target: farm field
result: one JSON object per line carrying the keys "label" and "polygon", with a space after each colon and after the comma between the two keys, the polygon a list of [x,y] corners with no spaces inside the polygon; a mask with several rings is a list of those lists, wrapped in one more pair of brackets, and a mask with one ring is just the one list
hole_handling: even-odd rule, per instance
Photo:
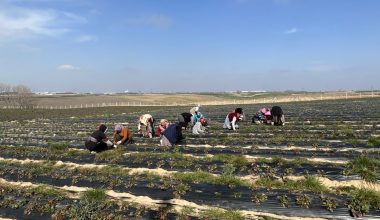
{"label": "farm field", "polygon": [[[59,110],[22,110],[0,109],[0,218],[21,219],[300,219],[348,219],[356,217],[367,219],[380,219],[380,98],[367,99],[287,103],[275,103],[283,108],[287,122],[285,126],[252,125],[251,118],[261,106],[272,107],[273,104],[209,106],[201,106],[201,112],[211,121],[208,133],[204,135],[194,135],[188,130],[184,131],[185,141],[171,149],[159,147],[159,138],[147,139],[134,135],[134,144],[96,154],[89,153],[84,147],[85,138],[102,122],[109,127],[107,135],[111,137],[114,124],[123,123],[136,134],[138,116],[144,113],[151,113],[158,121],[163,118],[176,122],[178,114],[189,111],[190,107],[113,107]],[[237,107],[243,107],[245,119],[239,123],[240,129],[236,132],[224,130],[222,127],[226,114]]]}

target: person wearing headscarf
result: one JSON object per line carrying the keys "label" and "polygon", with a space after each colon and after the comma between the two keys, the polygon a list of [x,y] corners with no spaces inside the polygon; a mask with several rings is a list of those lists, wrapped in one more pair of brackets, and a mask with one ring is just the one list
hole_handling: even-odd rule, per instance
{"label": "person wearing headscarf", "polygon": [[170,124],[168,120],[166,119],[162,119],[161,118],[160,123],[157,127],[156,134],[157,137],[161,137],[162,133],[166,130],[164,129],[167,129]]}
{"label": "person wearing headscarf", "polygon": [[112,148],[113,144],[111,141],[109,141],[105,133],[106,133],[107,129],[106,125],[102,124],[100,124],[94,132],[89,136],[85,142],[85,147],[91,152],[99,152]]}
{"label": "person wearing headscarf", "polygon": [[148,114],[144,114],[139,117],[138,132],[144,137],[152,138],[154,135],[154,119],[152,115]]}
{"label": "person wearing headscarf", "polygon": [[272,119],[271,112],[269,108],[263,107],[265,108],[262,108],[254,115],[252,119],[252,123],[260,124],[261,123],[266,123],[270,124]]}
{"label": "person wearing headscarf", "polygon": [[116,124],[115,127],[113,135],[113,140],[116,144],[117,145],[122,145],[133,142],[132,136],[133,136],[132,132],[127,128],[125,127],[121,124]]}
{"label": "person wearing headscarf", "polygon": [[186,129],[188,126],[188,125],[192,120],[193,115],[191,113],[185,112],[183,113],[181,113],[178,117],[178,123],[182,128]]}
{"label": "person wearing headscarf", "polygon": [[192,133],[197,135],[200,134],[206,133],[207,120],[206,119],[202,117],[203,118],[201,118],[197,121],[193,127],[192,132]]}

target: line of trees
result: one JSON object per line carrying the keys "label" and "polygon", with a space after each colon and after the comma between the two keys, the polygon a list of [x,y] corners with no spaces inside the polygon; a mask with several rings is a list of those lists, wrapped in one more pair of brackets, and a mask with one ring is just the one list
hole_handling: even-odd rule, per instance
{"label": "line of trees", "polygon": [[24,85],[12,85],[1,83],[0,84],[0,103],[2,107],[31,108],[34,106],[33,99],[33,94],[30,88]]}

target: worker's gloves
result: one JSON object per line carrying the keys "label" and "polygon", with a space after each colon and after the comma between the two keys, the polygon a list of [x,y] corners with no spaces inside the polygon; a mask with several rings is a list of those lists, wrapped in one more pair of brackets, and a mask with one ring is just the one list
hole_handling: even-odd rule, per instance
{"label": "worker's gloves", "polygon": [[115,144],[119,145],[123,142],[119,141]]}

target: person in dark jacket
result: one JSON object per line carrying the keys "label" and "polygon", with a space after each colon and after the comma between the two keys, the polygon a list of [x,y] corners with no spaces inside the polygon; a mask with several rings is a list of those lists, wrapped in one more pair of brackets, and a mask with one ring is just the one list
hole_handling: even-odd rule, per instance
{"label": "person in dark jacket", "polygon": [[103,124],[102,124],[98,126],[97,130],[92,133],[87,139],[85,142],[85,147],[91,152],[99,152],[112,148],[113,144],[112,142],[108,140],[107,136],[105,134],[107,127]]}
{"label": "person in dark jacket", "polygon": [[181,127],[186,129],[187,128],[189,123],[191,122],[193,115],[190,113],[184,112],[186,113],[182,113],[178,116],[178,120],[179,124]]}
{"label": "person in dark jacket", "polygon": [[274,125],[285,125],[285,118],[283,113],[283,109],[282,111],[281,107],[277,106],[273,106],[271,109],[271,114],[272,120],[271,124]]}
{"label": "person in dark jacket", "polygon": [[252,123],[261,124],[261,123],[266,124],[270,124],[272,119],[271,113],[269,108],[261,108],[252,118]]}
{"label": "person in dark jacket", "polygon": [[182,128],[180,124],[178,123],[174,123],[176,124],[170,124],[165,130],[162,134],[160,142],[162,147],[163,146],[171,147],[173,146],[183,139],[182,132]]}

